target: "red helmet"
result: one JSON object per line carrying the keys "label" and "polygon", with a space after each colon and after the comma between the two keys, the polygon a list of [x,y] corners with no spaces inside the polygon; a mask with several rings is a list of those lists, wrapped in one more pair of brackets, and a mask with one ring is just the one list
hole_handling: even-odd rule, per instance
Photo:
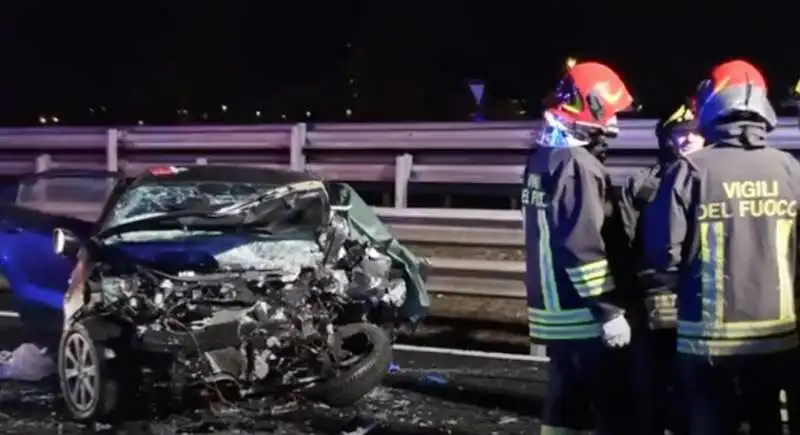
{"label": "red helmet", "polygon": [[765,121],[768,130],[774,129],[777,124],[777,117],[773,108],[767,97],[767,85],[762,73],[753,65],[743,60],[733,60],[721,64],[712,69],[710,76],[699,85],[696,96],[697,114],[698,127],[703,130],[721,118],[737,114],[755,116]]}
{"label": "red helmet", "polygon": [[570,58],[567,62],[567,69],[564,77],[559,84],[551,100],[547,104],[546,115],[556,116],[564,125],[573,125],[577,129],[599,130],[604,133],[616,133],[616,115],[632,106],[633,99],[625,84],[616,72],[607,66],[596,62],[576,62]]}

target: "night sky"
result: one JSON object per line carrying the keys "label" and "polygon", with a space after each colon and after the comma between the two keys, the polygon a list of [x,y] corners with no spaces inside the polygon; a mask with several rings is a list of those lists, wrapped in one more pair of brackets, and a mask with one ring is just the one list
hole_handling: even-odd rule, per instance
{"label": "night sky", "polygon": [[659,2],[622,1],[570,2],[561,0],[472,2],[443,0],[420,2],[289,2],[221,0],[98,1],[4,0],[0,5],[0,122],[4,125],[38,124],[40,116],[66,124],[101,124],[221,122],[242,123],[309,120],[324,121],[466,120],[473,108],[467,80],[482,80],[486,83],[485,108],[488,119],[521,119],[537,117],[541,98],[555,85],[566,56],[604,61],[618,70],[643,106],[643,116],[653,117],[683,101],[713,64],[734,57],[746,57],[764,70],[776,102],[784,99],[788,87],[800,76],[800,29],[788,2],[703,1]]}

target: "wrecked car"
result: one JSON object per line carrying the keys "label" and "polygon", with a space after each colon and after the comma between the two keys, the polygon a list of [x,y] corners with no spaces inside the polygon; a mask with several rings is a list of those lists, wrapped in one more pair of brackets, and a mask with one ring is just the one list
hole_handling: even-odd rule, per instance
{"label": "wrecked car", "polygon": [[[141,403],[158,400],[177,401],[201,397],[232,402],[246,396],[292,394],[340,407],[354,403],[380,383],[392,359],[392,340],[398,326],[418,323],[426,312],[425,263],[393,238],[368,205],[346,184],[326,183],[308,174],[260,168],[202,165],[152,168],[139,177],[114,179],[101,212],[92,223],[73,217],[41,218],[53,212],[37,210],[37,232],[52,226],[51,255],[26,259],[39,263],[28,267],[33,276],[6,275],[13,292],[48,306],[63,301],[63,330],[58,347],[58,373],[67,411],[77,420],[109,420]],[[55,255],[62,259],[51,267],[63,267],[63,258],[75,265],[62,283],[67,293],[56,296],[43,287],[36,268],[52,287],[53,279],[47,262]],[[31,208],[15,208],[20,235],[33,221]]]}

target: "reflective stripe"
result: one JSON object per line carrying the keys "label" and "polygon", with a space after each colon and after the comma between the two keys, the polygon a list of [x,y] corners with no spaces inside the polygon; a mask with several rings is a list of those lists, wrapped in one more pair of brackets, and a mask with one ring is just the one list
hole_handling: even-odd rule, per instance
{"label": "reflective stripe", "polygon": [[724,221],[715,222],[701,222],[700,226],[701,246],[701,301],[702,317],[704,322],[716,324],[723,322],[724,310],[724,267],[725,263],[724,246]]}
{"label": "reflective stripe", "polygon": [[589,297],[598,296],[613,290],[614,286],[613,277],[609,268],[608,261],[604,259],[572,268],[567,268],[567,273],[577,291],[581,297]]}
{"label": "reflective stripe", "polygon": [[588,308],[573,309],[557,311],[551,311],[533,308],[528,307],[528,316],[529,320],[544,324],[558,324],[562,325],[571,324],[593,322],[596,320]]}
{"label": "reflective stripe", "polygon": [[536,324],[530,323],[529,328],[530,339],[539,340],[581,340],[601,337],[601,330],[602,326],[596,323],[592,324],[563,325],[550,325]]}
{"label": "reflective stripe", "polygon": [[770,320],[738,322],[730,322],[718,324],[713,324],[702,322],[678,321],[678,334],[682,336],[699,337],[710,339],[745,339],[749,338],[756,339],[792,332],[796,330],[796,324],[793,319],[789,321],[783,320]]}
{"label": "reflective stripe", "polygon": [[649,329],[672,329],[676,327],[678,314],[676,305],[677,295],[670,293],[660,293],[650,295],[645,298],[645,304],[648,316],[648,325]]}
{"label": "reflective stripe", "polygon": [[663,315],[663,314],[659,317],[650,317],[648,320],[648,328],[652,330],[673,329],[673,331],[676,327],[677,321],[677,309],[673,314],[669,315]]}
{"label": "reflective stripe", "polygon": [[645,298],[645,304],[648,310],[659,309],[676,309],[677,295],[672,293],[658,293],[656,294],[651,294]]}
{"label": "reflective stripe", "polygon": [[697,338],[683,337],[678,337],[677,344],[677,351],[686,354],[717,356],[744,355],[762,354],[775,353],[788,350],[795,348],[799,345],[797,334],[793,333],[780,337],[761,338],[738,340],[709,340]]}
{"label": "reflective stripe", "polygon": [[529,330],[530,338],[542,340],[579,340],[599,337],[601,333],[601,326],[594,318],[588,309],[578,309],[553,312],[539,309],[529,308],[528,310]]}
{"label": "reflective stripe", "polygon": [[[546,209],[541,207],[537,207],[537,225],[539,233],[539,246],[538,248],[539,258],[540,284],[545,308],[549,311],[560,311],[560,302],[556,282],[552,256],[550,232]],[[531,174],[528,178],[528,182],[527,187],[536,190],[541,190],[541,180],[539,175]]]}
{"label": "reflective stripe", "polygon": [[776,259],[779,287],[779,317],[781,320],[794,322],[796,317],[794,295],[794,281],[790,264],[790,252],[789,248],[795,222],[791,219],[779,219],[776,223],[775,237]]}

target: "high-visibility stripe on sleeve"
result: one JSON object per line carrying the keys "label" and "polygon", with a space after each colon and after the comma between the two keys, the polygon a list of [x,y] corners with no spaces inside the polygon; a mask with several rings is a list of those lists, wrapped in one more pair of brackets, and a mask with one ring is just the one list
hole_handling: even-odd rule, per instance
{"label": "high-visibility stripe on sleeve", "polygon": [[528,308],[529,333],[532,340],[581,340],[600,337],[603,328],[594,318],[590,311],[586,308],[556,311],[551,311],[532,308]]}
{"label": "high-visibility stripe on sleeve", "polygon": [[606,259],[567,269],[567,273],[574,286],[581,297],[592,297],[601,295],[614,289],[614,280],[607,260]]}
{"label": "high-visibility stripe on sleeve", "polygon": [[648,327],[651,329],[671,329],[676,327],[677,321],[677,305],[676,307],[677,295],[670,293],[660,293],[647,296],[645,299],[645,306],[647,310],[648,318]]}

